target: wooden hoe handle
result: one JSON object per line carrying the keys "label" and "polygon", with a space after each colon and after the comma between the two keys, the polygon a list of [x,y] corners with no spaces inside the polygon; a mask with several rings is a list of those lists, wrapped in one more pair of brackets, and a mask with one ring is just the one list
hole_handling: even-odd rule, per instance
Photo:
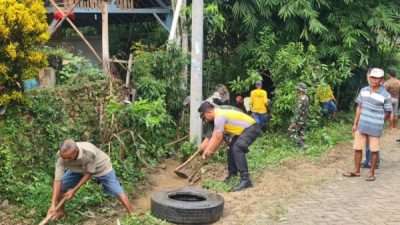
{"label": "wooden hoe handle", "polygon": [[201,149],[199,147],[198,150],[187,160],[182,164],[175,169],[175,171],[178,171],[185,166],[195,158],[197,158],[195,157],[201,153]]}
{"label": "wooden hoe handle", "polygon": [[[42,220],[39,224],[39,225],[43,225],[47,224],[54,214],[49,214],[51,215],[47,215],[45,219]],[[55,211],[58,211],[62,206],[65,202],[66,201],[66,197],[65,197],[63,198],[62,198],[60,202],[57,205],[55,209]]]}

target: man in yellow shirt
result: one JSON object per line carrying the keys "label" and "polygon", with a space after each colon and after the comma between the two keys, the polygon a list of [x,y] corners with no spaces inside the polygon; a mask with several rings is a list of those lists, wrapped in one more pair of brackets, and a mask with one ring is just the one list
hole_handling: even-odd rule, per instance
{"label": "man in yellow shirt", "polygon": [[320,84],[317,88],[316,94],[317,98],[321,104],[322,108],[322,113],[326,116],[332,116],[332,118],[335,118],[336,113],[337,109],[335,102],[336,100],[333,94],[333,92],[329,84]]}
{"label": "man in yellow shirt", "polygon": [[225,181],[229,181],[234,176],[240,173],[240,183],[232,189],[235,191],[239,191],[253,186],[249,174],[246,154],[249,150],[248,148],[262,132],[259,126],[253,118],[246,114],[237,110],[217,108],[209,102],[205,102],[200,105],[198,110],[202,119],[208,122],[214,123],[214,129],[211,137],[204,139],[200,146],[203,159],[206,159],[215,153],[222,142],[224,135],[225,134],[233,136],[229,145],[229,149],[227,153],[228,163],[228,175],[225,179]]}
{"label": "man in yellow shirt", "polygon": [[250,106],[252,114],[253,117],[260,126],[264,128],[266,126],[267,120],[267,112],[268,98],[267,93],[266,91],[262,89],[262,81],[257,81],[256,84],[256,89],[252,91],[251,90],[250,99]]}

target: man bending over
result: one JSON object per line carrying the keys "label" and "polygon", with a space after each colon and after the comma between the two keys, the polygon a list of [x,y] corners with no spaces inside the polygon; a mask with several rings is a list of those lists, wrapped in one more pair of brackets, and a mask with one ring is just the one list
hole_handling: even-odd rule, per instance
{"label": "man bending over", "polygon": [[115,172],[112,167],[111,161],[108,155],[92,144],[88,142],[75,142],[72,140],[65,140],[57,154],[58,158],[56,164],[51,205],[48,211],[48,215],[53,215],[52,219],[55,220],[64,216],[64,211],[63,207],[57,211],[55,211],[56,206],[60,200],[64,197],[68,200],[72,199],[81,187],[93,177],[100,183],[107,194],[114,196],[119,200],[129,213],[133,213],[133,208],[129,201],[127,196],[124,192],[122,187],[116,176]]}

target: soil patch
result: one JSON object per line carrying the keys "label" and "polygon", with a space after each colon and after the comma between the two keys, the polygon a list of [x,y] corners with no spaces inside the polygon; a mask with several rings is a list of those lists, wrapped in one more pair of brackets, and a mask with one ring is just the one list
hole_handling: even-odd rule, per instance
{"label": "soil patch", "polygon": [[[134,195],[133,204],[138,212],[147,212],[150,208],[150,201],[151,195],[155,192],[163,190],[175,189],[186,186],[188,185],[185,179],[180,178],[174,174],[174,169],[181,163],[172,159],[168,159],[163,162],[156,168],[151,170],[146,181],[146,185],[140,187]],[[136,193],[142,193],[139,195]]]}
{"label": "soil patch", "polygon": [[313,161],[302,156],[282,162],[280,166],[268,169],[254,178],[255,187],[236,193],[223,193],[226,202],[224,214],[220,221],[215,224],[220,225],[231,225],[254,224],[253,221],[261,221],[256,224],[272,224],[284,218],[287,212],[286,207],[288,200],[301,193],[307,192],[311,188],[334,178],[341,173],[343,168],[349,166],[347,158],[352,156],[352,145],[347,141],[346,143],[341,143],[318,159]]}

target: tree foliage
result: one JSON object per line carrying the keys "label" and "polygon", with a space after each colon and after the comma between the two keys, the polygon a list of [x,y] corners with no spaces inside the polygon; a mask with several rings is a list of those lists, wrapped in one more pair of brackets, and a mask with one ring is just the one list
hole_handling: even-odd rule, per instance
{"label": "tree foliage", "polygon": [[[276,113],[276,122],[285,121],[294,107],[295,95],[294,86],[301,81],[306,82],[311,89],[309,95],[313,96],[313,91],[319,83],[325,82],[336,88],[342,86],[353,75],[357,75],[357,79],[364,79],[364,74],[368,67],[376,66],[384,68],[391,66],[399,66],[400,10],[400,2],[393,0],[376,1],[372,0],[359,1],[347,0],[232,0],[218,0],[216,1],[206,1],[208,5],[218,5],[218,17],[222,16],[225,22],[223,31],[209,28],[210,24],[206,25],[207,38],[206,49],[205,72],[206,81],[211,80],[216,83],[238,80],[246,80],[249,76],[248,71],[258,71],[263,77],[267,76],[272,80],[275,90],[273,109]],[[346,92],[347,100],[351,100],[354,93]]]}
{"label": "tree foliage", "polygon": [[22,101],[22,93],[23,88],[22,81],[34,77],[37,73],[39,68],[45,65],[46,61],[45,55],[40,51],[40,47],[48,40],[49,36],[47,32],[48,26],[46,19],[46,11],[41,0],[0,0],[0,87],[4,87],[2,92],[0,88],[0,105],[6,105],[14,101]]}

